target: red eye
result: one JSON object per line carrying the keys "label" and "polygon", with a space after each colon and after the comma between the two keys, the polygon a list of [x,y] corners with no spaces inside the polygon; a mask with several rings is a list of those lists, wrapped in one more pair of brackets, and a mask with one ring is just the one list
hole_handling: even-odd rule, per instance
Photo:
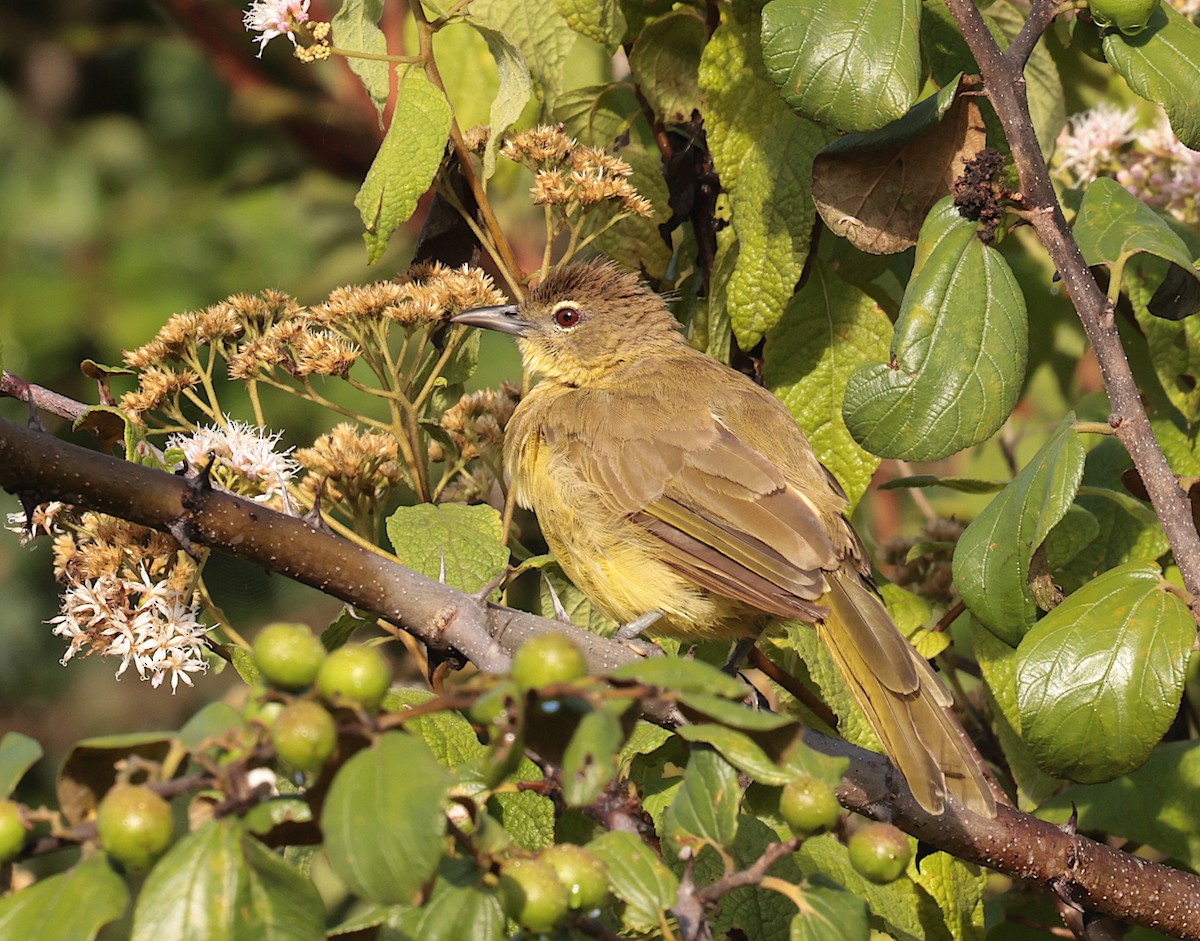
{"label": "red eye", "polygon": [[553,319],[556,325],[560,327],[567,328],[573,327],[579,323],[581,319],[580,311],[575,307],[569,305],[565,305],[557,308],[553,313]]}

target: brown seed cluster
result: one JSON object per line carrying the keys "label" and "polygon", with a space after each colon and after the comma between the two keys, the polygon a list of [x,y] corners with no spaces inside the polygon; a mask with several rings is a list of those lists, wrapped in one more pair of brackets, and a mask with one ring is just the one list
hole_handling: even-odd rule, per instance
{"label": "brown seed cluster", "polygon": [[305,308],[289,295],[276,291],[235,295],[209,309],[175,314],[149,343],[124,355],[125,362],[140,372],[138,388],[122,397],[120,404],[136,421],[149,411],[172,405],[177,412],[179,397],[199,385],[210,355],[201,351],[206,347],[226,361],[229,379],[246,380],[283,372],[300,379],[310,376],[345,376],[362,355],[361,342],[365,328],[383,321],[405,327],[443,324],[452,314],[475,307],[502,303],[506,300],[483,270],[424,262],[396,280],[338,288],[320,305]]}
{"label": "brown seed cluster", "polygon": [[570,216],[577,207],[590,207],[607,202],[615,203],[625,213],[646,217],[653,216],[653,208],[650,202],[640,195],[629,181],[633,171],[627,162],[598,148],[580,144],[564,132],[562,125],[541,127],[511,136],[502,144],[501,153],[508,158],[530,167],[535,172],[535,181],[530,193],[535,204],[559,206]]}
{"label": "brown seed cluster", "polygon": [[324,501],[352,505],[378,507],[383,505],[393,490],[406,481],[407,475],[398,455],[398,446],[395,437],[390,434],[360,430],[352,423],[343,423],[336,426],[332,431],[317,438],[312,447],[295,451],[294,458],[307,472],[300,486],[301,500],[311,506],[320,492]]}
{"label": "brown seed cluster", "polygon": [[439,423],[446,432],[464,460],[473,459],[488,451],[502,447],[504,430],[519,401],[520,393],[518,388],[505,382],[499,389],[488,389],[465,395],[453,406],[444,412]]}

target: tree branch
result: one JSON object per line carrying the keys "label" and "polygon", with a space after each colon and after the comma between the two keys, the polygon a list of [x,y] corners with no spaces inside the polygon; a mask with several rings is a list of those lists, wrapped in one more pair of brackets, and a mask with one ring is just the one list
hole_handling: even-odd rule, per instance
{"label": "tree branch", "polygon": [[[637,659],[639,655],[620,644],[552,620],[498,606],[482,606],[469,595],[406,569],[383,556],[356,546],[307,523],[229,494],[201,489],[181,477],[103,455],[0,418],[0,487],[115,515],[162,531],[182,520],[194,540],[281,573],[376,614],[434,646],[455,648],[487,671],[506,670],[512,651],[531,635],[565,631],[585,649],[591,671],[599,674]],[[1015,877],[1057,887],[1084,908],[1200,941],[1200,877],[1126,854],[1004,806],[994,821],[954,808],[939,816],[928,815],[915,801],[902,778],[885,757],[807,729],[805,743],[820,752],[850,758],[850,767],[838,795],[849,810],[889,821],[936,848]],[[661,702],[643,700],[643,714],[659,722],[671,721],[672,713]]]}
{"label": "tree branch", "polygon": [[[1194,602],[1200,598],[1200,540],[1186,495],[1182,491],[1150,426],[1137,386],[1117,331],[1113,309],[1088,268],[1070,230],[1055,193],[1030,116],[1023,71],[1024,59],[1013,51],[1002,53],[973,0],[946,0],[980,69],[986,92],[1004,128],[1019,176],[1028,218],[1058,270],[1068,296],[1075,307],[1098,361],[1111,406],[1116,435],[1128,450],[1167,537],[1186,586]],[[1045,16],[1047,0],[1038,0],[1030,20]]]}

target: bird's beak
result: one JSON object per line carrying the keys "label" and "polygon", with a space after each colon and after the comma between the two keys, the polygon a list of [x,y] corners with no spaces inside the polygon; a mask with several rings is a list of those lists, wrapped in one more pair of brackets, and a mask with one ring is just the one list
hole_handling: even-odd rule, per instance
{"label": "bird's beak", "polygon": [[479,327],[517,336],[524,336],[533,324],[519,316],[517,305],[501,305],[478,308],[461,313],[451,318],[452,322],[465,325]]}

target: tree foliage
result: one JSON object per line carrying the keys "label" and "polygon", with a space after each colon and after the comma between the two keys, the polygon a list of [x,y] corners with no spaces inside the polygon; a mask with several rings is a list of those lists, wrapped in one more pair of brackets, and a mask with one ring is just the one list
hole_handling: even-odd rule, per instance
{"label": "tree foliage", "polygon": [[[240,695],[204,706],[181,729],[80,740],[62,764],[55,808],[20,804],[22,781],[43,750],[18,732],[0,738],[0,801],[29,833],[1,862],[0,937],[495,939],[512,935],[596,938],[982,939],[1053,927],[1052,904],[1078,938],[1109,918],[1200,938],[1200,828],[1193,671],[1200,550],[1190,497],[1200,476],[1198,369],[1200,142],[1200,27],[1170,6],[942,0],[479,1],[400,5],[344,0],[328,25],[309,18],[308,5],[257,2],[311,70],[349,69],[382,129],[355,203],[372,263],[406,225],[420,230],[411,267],[390,280],[339,288],[318,304],[257,285],[203,310],[174,315],[116,368],[87,361],[98,404],[66,403],[6,372],[0,392],[70,417],[125,460],[45,441],[9,420],[0,424],[0,483],[23,498],[25,530],[53,534],[64,603],[53,627],[73,655],[98,654],[158,685],[203,684],[207,671],[237,671]],[[1010,802],[993,821],[958,810],[930,818],[871,749],[878,746],[812,631],[788,627],[761,640],[757,697],[716,667],[728,651],[714,643],[643,658],[609,637],[616,627],[561,575],[531,519],[512,505],[498,457],[522,381],[480,388],[480,337],[448,322],[454,312],[520,298],[531,280],[592,251],[634,268],[667,294],[692,344],[758,377],[785,403],[855,504],[881,467],[927,516],[879,552],[884,596],[898,624],[947,677],[961,718]],[[317,586],[352,606],[313,640],[291,625],[252,647],[203,587],[208,551],[227,551]],[[144,877],[131,877],[94,822],[106,793],[143,783],[176,808],[176,834]],[[295,452],[280,449],[271,407],[288,398],[338,424]],[[408,678],[380,699],[379,659],[364,643],[402,658]],[[1094,111],[1069,119],[1082,78],[1103,89]],[[537,647],[549,635],[567,635],[589,667]],[[911,833],[827,814],[835,789],[843,805]],[[998,892],[984,866],[1027,882]],[[1118,840],[1159,867],[1101,845]],[[576,82],[583,59],[606,67]],[[512,232],[539,232],[532,252]]]}

